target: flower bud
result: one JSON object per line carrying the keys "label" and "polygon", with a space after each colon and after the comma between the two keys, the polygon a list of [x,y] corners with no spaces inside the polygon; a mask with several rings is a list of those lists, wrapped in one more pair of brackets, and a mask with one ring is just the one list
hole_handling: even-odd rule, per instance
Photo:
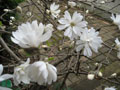
{"label": "flower bud", "polygon": [[15,21],[15,17],[11,16],[10,15],[10,19],[13,21]]}
{"label": "flower bud", "polygon": [[6,9],[4,9],[4,12],[10,12],[12,10]]}
{"label": "flower bud", "polygon": [[95,76],[94,74],[88,74],[87,78],[90,80],[93,80]]}
{"label": "flower bud", "polygon": [[114,73],[110,76],[112,77],[116,77],[117,75],[117,73]]}
{"label": "flower bud", "polygon": [[98,74],[99,77],[102,77],[103,76],[102,72],[99,71]]}
{"label": "flower bud", "polygon": [[29,17],[33,14],[31,12],[27,12],[27,14],[25,14]]}
{"label": "flower bud", "polygon": [[47,9],[46,12],[48,14],[50,14],[50,10]]}
{"label": "flower bud", "polygon": [[19,6],[17,6],[16,9],[18,12],[22,13],[22,8]]}

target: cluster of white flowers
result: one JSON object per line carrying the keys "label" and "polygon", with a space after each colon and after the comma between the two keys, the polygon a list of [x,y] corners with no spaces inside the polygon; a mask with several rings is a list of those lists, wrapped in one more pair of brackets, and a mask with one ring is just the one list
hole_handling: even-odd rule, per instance
{"label": "cluster of white flowers", "polygon": [[17,85],[18,85],[22,82],[26,84],[29,84],[31,80],[32,83],[33,82],[37,82],[39,85],[50,84],[53,82],[55,82],[57,79],[57,71],[56,67],[55,67],[47,62],[41,61],[34,62],[33,64],[28,64],[30,63],[30,59],[28,59],[26,63],[25,61],[25,63],[20,65],[21,66],[17,66],[14,70],[14,76],[13,74],[14,84]]}
{"label": "cluster of white flowers", "polygon": [[116,24],[120,30],[120,14],[115,14],[114,16],[113,12],[111,18],[113,20],[114,24]]}
{"label": "cluster of white flowers", "polygon": [[83,16],[79,13],[76,12],[76,10],[73,14],[73,15],[72,17],[68,11],[65,11],[64,17],[59,19],[58,22],[61,24],[57,26],[58,30],[65,30],[64,35],[69,37],[72,41],[73,40],[80,38],[80,40],[77,40],[76,45],[77,45],[76,50],[78,52],[82,50],[83,48],[83,54],[88,57],[92,56],[92,52],[91,49],[95,52],[97,53],[99,48],[102,46],[103,45],[101,45],[103,41],[102,40],[100,36],[98,36],[99,34],[99,32],[96,32],[94,28],[88,29],[87,27],[87,23],[88,25],[87,21],[83,20]]}

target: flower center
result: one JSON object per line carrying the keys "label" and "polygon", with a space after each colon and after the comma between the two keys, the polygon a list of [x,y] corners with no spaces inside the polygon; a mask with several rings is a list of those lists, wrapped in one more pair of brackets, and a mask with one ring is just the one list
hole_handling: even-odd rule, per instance
{"label": "flower center", "polygon": [[75,26],[75,23],[71,22],[70,24],[72,27]]}

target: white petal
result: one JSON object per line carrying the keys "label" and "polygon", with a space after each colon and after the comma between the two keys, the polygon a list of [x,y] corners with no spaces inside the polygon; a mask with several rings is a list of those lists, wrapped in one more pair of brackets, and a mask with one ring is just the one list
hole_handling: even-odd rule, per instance
{"label": "white petal", "polygon": [[59,30],[62,30],[66,28],[68,26],[64,25],[60,25],[56,28]]}
{"label": "white petal", "polygon": [[14,77],[12,76],[14,75],[8,74],[3,74],[5,75],[1,75],[0,78],[0,82],[4,80],[6,80]]}
{"label": "white petal", "polygon": [[78,23],[79,22],[83,19],[83,16],[79,13],[77,13],[76,10],[73,14],[72,20]]}
{"label": "white petal", "polygon": [[77,45],[76,51],[78,52],[82,50],[84,46],[83,45],[79,45],[78,47]]}
{"label": "white petal", "polygon": [[12,90],[12,89],[4,87],[0,87],[0,90]]}
{"label": "white petal", "polygon": [[52,31],[48,30],[50,31],[48,31],[41,36],[40,41],[43,42],[44,42],[50,39],[52,35]]}
{"label": "white petal", "polygon": [[64,35],[67,36],[71,37],[72,36],[72,32],[71,27],[69,27],[65,30]]}
{"label": "white petal", "polygon": [[89,57],[92,56],[92,52],[89,46],[86,44],[84,50],[84,52],[83,52],[85,56]]}
{"label": "white petal", "polygon": [[4,65],[0,64],[0,76],[2,74],[3,70],[3,66]]}
{"label": "white petal", "polygon": [[30,82],[30,78],[26,75],[22,77],[22,82],[26,84],[29,84]]}
{"label": "white petal", "polygon": [[51,84],[53,80],[55,82],[57,80],[57,76],[56,72],[52,69],[50,65],[48,63],[48,73],[49,71],[48,80],[48,84]]}
{"label": "white petal", "polygon": [[65,19],[69,19],[67,20],[71,21],[71,17],[69,12],[67,11],[65,11],[65,16],[64,14]]}
{"label": "white petal", "polygon": [[76,26],[75,27],[74,25],[73,30],[76,35],[81,35],[81,30],[79,29],[82,29]]}
{"label": "white petal", "polygon": [[11,36],[11,40],[16,44],[19,44],[19,41],[12,37]]}
{"label": "white petal", "polygon": [[68,24],[69,23],[68,20],[64,19],[66,18],[61,18],[61,19],[57,21],[61,24]]}

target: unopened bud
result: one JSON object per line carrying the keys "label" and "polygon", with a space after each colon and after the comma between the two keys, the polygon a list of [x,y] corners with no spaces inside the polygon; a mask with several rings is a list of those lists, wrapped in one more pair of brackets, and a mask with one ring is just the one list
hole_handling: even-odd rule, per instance
{"label": "unopened bud", "polygon": [[14,21],[15,21],[15,17],[11,16],[10,19]]}
{"label": "unopened bud", "polygon": [[17,6],[16,9],[18,12],[22,13],[22,8],[19,6]]}
{"label": "unopened bud", "polygon": [[31,12],[27,12],[27,14],[25,14],[29,17],[33,14]]}
{"label": "unopened bud", "polygon": [[4,9],[4,12],[10,12],[12,10],[8,9]]}
{"label": "unopened bud", "polygon": [[89,10],[86,10],[86,14],[90,13],[89,12]]}
{"label": "unopened bud", "polygon": [[94,74],[88,74],[87,78],[90,80],[93,80],[95,76]]}
{"label": "unopened bud", "polygon": [[116,77],[117,75],[117,73],[114,73],[110,76],[112,77]]}
{"label": "unopened bud", "polygon": [[102,77],[103,76],[102,72],[99,71],[98,74],[99,77]]}
{"label": "unopened bud", "polygon": [[47,9],[46,12],[48,14],[50,14],[50,10]]}

